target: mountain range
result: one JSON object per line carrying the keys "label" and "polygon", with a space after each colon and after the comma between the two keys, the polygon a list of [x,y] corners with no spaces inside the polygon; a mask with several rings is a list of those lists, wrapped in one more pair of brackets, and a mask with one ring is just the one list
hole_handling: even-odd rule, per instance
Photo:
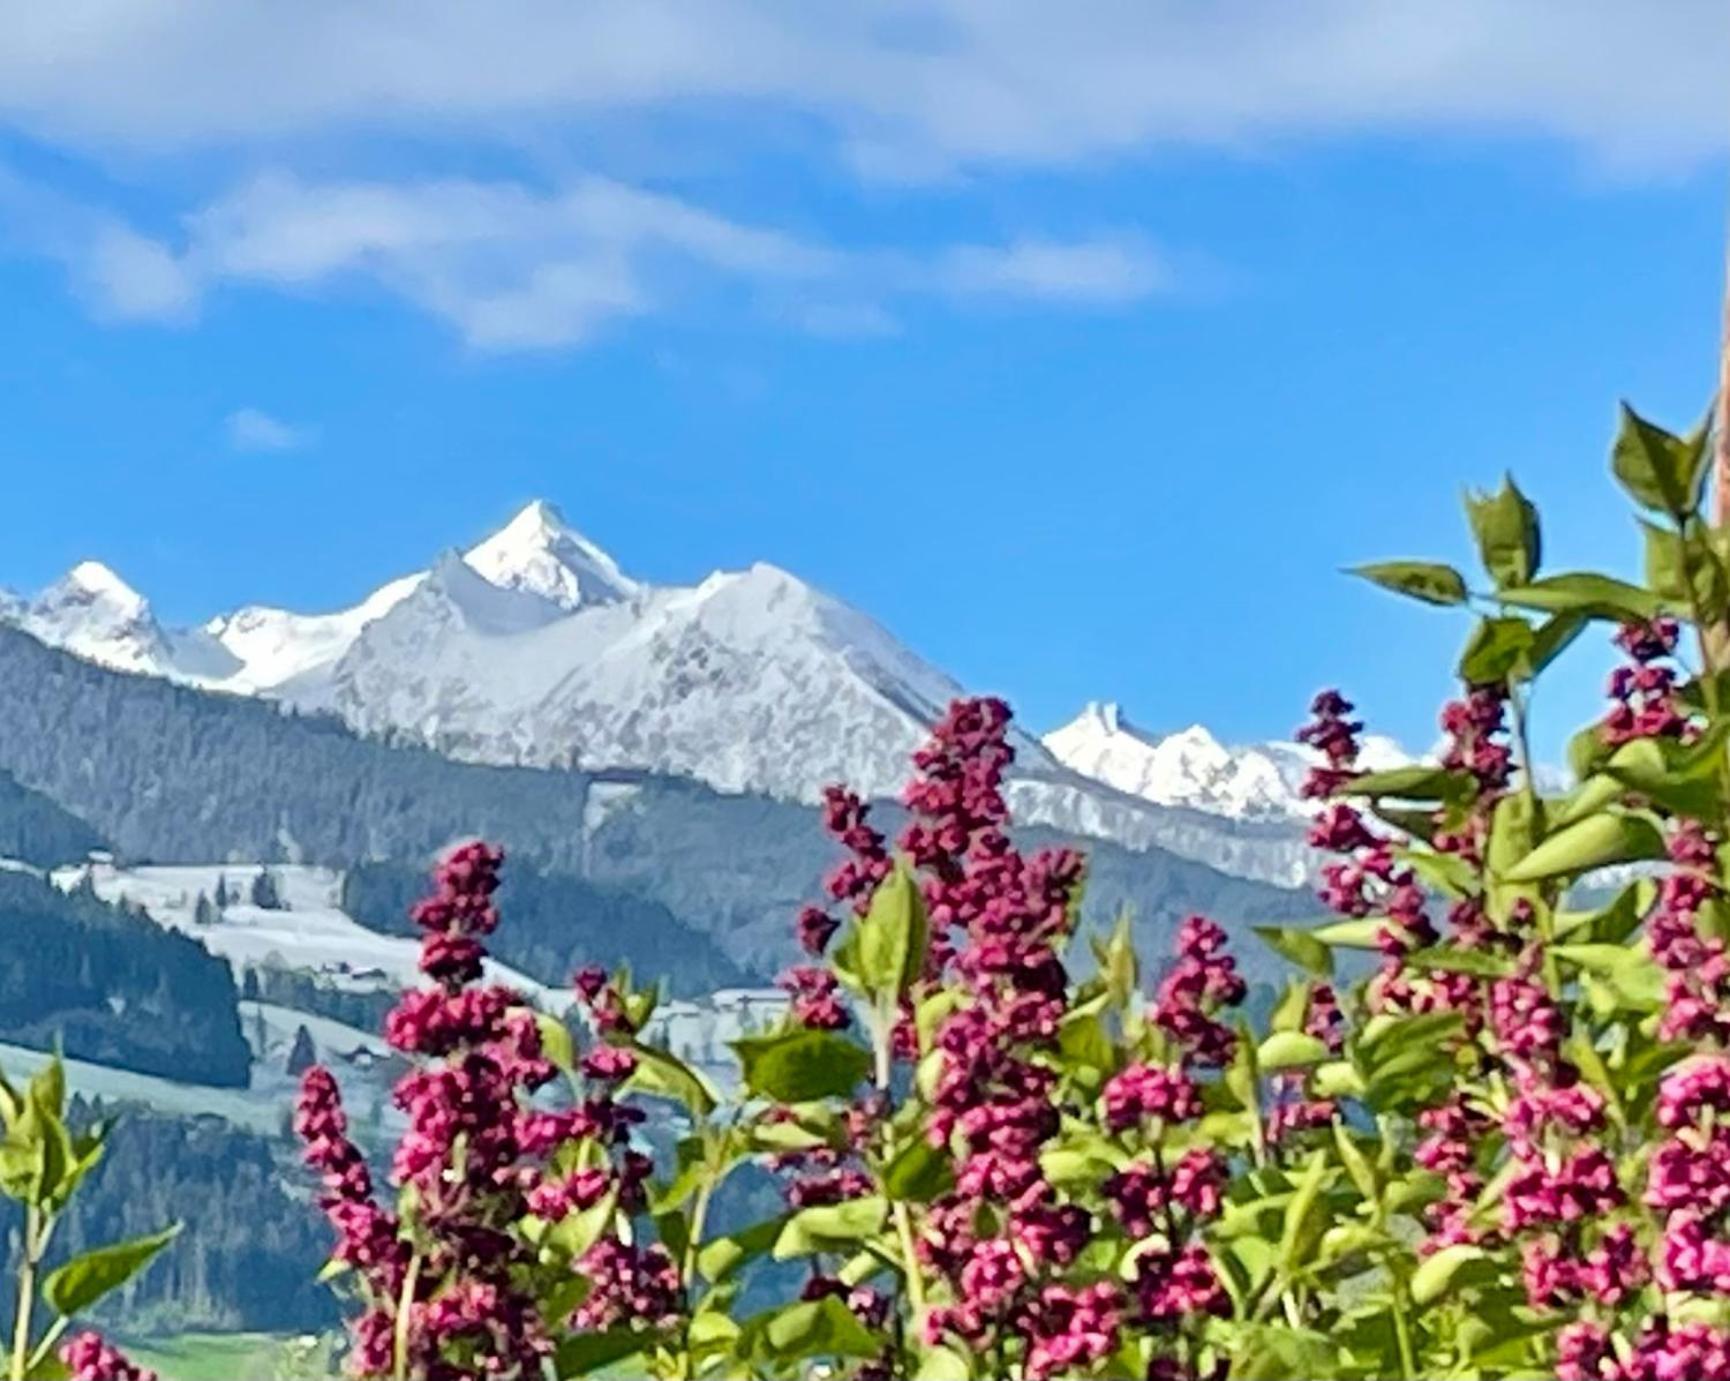
{"label": "mountain range", "polygon": [[[908,755],[961,686],[862,613],[771,564],[713,574],[693,586],[652,585],[634,578],[544,501],[535,501],[482,542],[387,583],[348,608],[318,615],[249,604],[187,629],[165,626],[143,596],[103,563],[86,560],[34,598],[0,592],[0,621],[102,666],[335,716],[362,733],[421,743],[463,761],[600,771],[633,770],[693,779],[717,790],[811,803],[829,782],[845,781],[870,797],[894,797],[905,778]],[[1308,751],[1289,741],[1228,748],[1199,725],[1164,736],[1137,729],[1113,704],[1097,703],[1042,739],[1019,736],[1013,800],[1020,819],[1142,847],[1156,845],[1247,876],[1291,883],[1306,869],[1299,829],[1307,811],[1296,790]],[[1405,760],[1396,745],[1379,739],[1366,746],[1377,764]]]}

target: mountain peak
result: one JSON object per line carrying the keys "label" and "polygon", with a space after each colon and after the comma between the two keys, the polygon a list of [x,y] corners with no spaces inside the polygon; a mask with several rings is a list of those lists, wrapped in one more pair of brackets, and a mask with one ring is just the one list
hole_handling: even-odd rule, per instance
{"label": "mountain peak", "polygon": [[537,498],[525,506],[501,529],[468,551],[464,558],[469,566],[495,586],[536,594],[570,611],[580,606],[618,601],[637,593],[639,585],[623,573],[612,557],[570,526],[553,503]]}
{"label": "mountain peak", "polygon": [[161,674],[173,658],[164,634],[156,623],[147,600],[105,564],[91,560],[81,562],[27,605],[14,612],[13,618],[40,640],[65,648],[84,658],[123,670]]}
{"label": "mountain peak", "polygon": [[146,605],[145,599],[108,566],[95,560],[85,560],[72,567],[58,585],[52,588],[53,592],[104,600],[129,611],[142,611]]}
{"label": "mountain peak", "polygon": [[[1266,819],[1301,818],[1303,807],[1280,771],[1280,760],[1267,748],[1228,748],[1200,723],[1166,735],[1148,734],[1127,722],[1116,703],[1091,701],[1075,719],[1044,737],[1044,745],[1063,765],[1129,794],[1163,805],[1187,807],[1233,818]],[[1302,758],[1294,744],[1289,752]]]}

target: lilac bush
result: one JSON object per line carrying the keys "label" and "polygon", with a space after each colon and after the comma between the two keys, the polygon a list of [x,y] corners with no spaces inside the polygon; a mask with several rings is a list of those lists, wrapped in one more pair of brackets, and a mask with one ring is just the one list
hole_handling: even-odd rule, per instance
{"label": "lilac bush", "polygon": [[[1466,503],[1483,577],[1423,561],[1379,562],[1361,573],[1384,588],[1474,615],[1433,762],[1365,771],[1356,709],[1336,690],[1317,695],[1306,726],[1321,918],[1257,932],[1293,969],[1262,1030],[1251,1029],[1227,927],[1199,915],[1183,921],[1164,969],[1144,979],[1128,928],[1080,937],[1086,858],[1068,849],[1023,853],[1008,832],[1009,709],[994,699],[957,701],[914,758],[906,828],[891,842],[858,796],[833,788],[823,818],[844,853],[819,904],[798,913],[785,1022],[737,1042],[741,1088],[725,1105],[701,1076],[641,1038],[655,998],[597,970],[576,976],[583,1040],[481,974],[500,856],[478,843],[452,853],[420,909],[426,986],[405,995],[387,1029],[416,1065],[397,1090],[408,1124],[381,1200],[326,1072],[308,1073],[299,1120],[338,1241],[334,1263],[357,1283],[354,1365],[363,1377],[579,1376],[610,1366],[663,1377],[1049,1378],[1558,1377],[1565,1381],[1683,1381],[1730,1376],[1730,760],[1730,537],[1700,516],[1708,438],[1675,436],[1628,412],[1613,454],[1614,473],[1644,511],[1645,581],[1543,569],[1539,515],[1512,482]],[[1591,627],[1607,629],[1620,653],[1603,717],[1573,739],[1568,790],[1539,781],[1528,748],[1537,679]],[[780,1210],[763,1222],[717,1234],[708,1211],[725,1177],[748,1165],[778,1186]],[[679,1134],[671,1155],[649,1151],[651,1125]]]}

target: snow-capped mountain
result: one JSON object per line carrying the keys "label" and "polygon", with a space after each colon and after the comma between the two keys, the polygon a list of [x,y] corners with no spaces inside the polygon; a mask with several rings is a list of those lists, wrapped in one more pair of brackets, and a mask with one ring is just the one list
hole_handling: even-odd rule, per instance
{"label": "snow-capped mountain", "polygon": [[117,669],[162,675],[174,668],[175,658],[169,637],[157,622],[147,600],[102,563],[86,560],[73,567],[63,578],[28,601],[10,595],[0,607],[0,614],[46,642]]}
{"label": "snow-capped mountain", "polygon": [[[1150,734],[1129,723],[1114,702],[1091,702],[1074,720],[1044,736],[1044,747],[1064,766],[1125,793],[1165,806],[1184,807],[1241,821],[1291,821],[1303,818],[1311,808],[1299,795],[1300,785],[1315,756],[1300,743],[1277,741],[1238,747],[1224,746],[1200,723],[1167,735]],[[1361,755],[1364,766],[1377,770],[1413,761],[1395,742],[1380,736],[1364,737]]]}
{"label": "snow-capped mountain", "polygon": [[[161,628],[145,600],[105,568],[88,562],[36,600],[0,604],[0,615],[45,640],[108,666],[336,713],[362,731],[404,733],[471,760],[647,770],[692,777],[721,789],[812,800],[829,781],[846,780],[867,793],[893,794],[904,780],[907,755],[960,687],[864,615],[771,565],[714,574],[693,587],[650,586],[629,577],[607,553],[569,526],[552,505],[537,500],[484,542],[382,587],[349,609],[314,615],[250,605],[182,633]],[[1035,740],[1024,737],[1017,749],[1030,768],[1056,769]]]}
{"label": "snow-capped mountain", "polygon": [[[544,502],[534,502],[481,543],[386,584],[350,608],[320,615],[249,605],[185,631],[163,627],[145,599],[107,568],[88,561],[32,601],[0,593],[0,617],[51,643],[111,667],[336,714],[360,731],[403,735],[472,761],[655,772],[696,779],[718,789],[812,801],[829,782],[845,781],[868,795],[896,795],[906,777],[908,756],[961,687],[865,615],[771,564],[715,574],[692,586],[658,586],[635,579]],[[1200,727],[1160,738],[1132,728],[1112,706],[1096,705],[1045,740],[1019,736],[1013,800],[1018,819],[1146,847],[1155,845],[1245,875],[1290,883],[1305,870],[1295,789],[1306,755],[1291,743],[1227,749]]]}
{"label": "snow-capped mountain", "polygon": [[567,607],[521,583],[494,585],[453,554],[389,612],[368,625],[326,674],[282,689],[300,705],[332,710],[362,730],[405,729],[459,757],[477,760],[640,768],[697,778],[720,789],[810,799],[829,781],[845,780],[868,792],[891,794],[905,777],[906,756],[959,686],[900,647],[877,624],[771,565],[712,575],[695,587],[649,588],[617,582],[614,596]]}
{"label": "snow-capped mountain", "polygon": [[469,566],[494,586],[537,595],[566,610],[623,600],[639,593],[641,587],[622,572],[612,557],[566,525],[558,511],[544,500],[531,502],[504,528],[468,552],[464,558]]}

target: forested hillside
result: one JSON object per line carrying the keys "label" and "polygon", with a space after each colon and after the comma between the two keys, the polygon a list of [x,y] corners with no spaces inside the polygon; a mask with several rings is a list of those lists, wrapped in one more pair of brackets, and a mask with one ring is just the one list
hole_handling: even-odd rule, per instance
{"label": "forested hillside", "polygon": [[[626,964],[638,975],[660,981],[670,995],[691,996],[765,980],[773,974],[741,968],[721,951],[712,937],[682,924],[666,906],[612,886],[599,885],[574,875],[537,872],[521,866],[512,870],[499,892],[499,903],[508,920],[493,936],[492,951],[500,959],[547,985],[561,986],[584,964],[599,964],[610,970]],[[408,865],[380,863],[351,868],[343,880],[342,909],[362,924],[388,934],[418,935],[407,910],[427,890],[425,869]]]}
{"label": "forested hillside", "polygon": [[[336,1301],[315,1279],[327,1253],[327,1241],[303,1194],[289,1148],[211,1117],[170,1118],[132,1107],[116,1109],[75,1100],[71,1113],[75,1126],[99,1115],[117,1116],[105,1157],[82,1187],[59,1235],[54,1259],[66,1258],[94,1245],[133,1238],[175,1221],[184,1225],[181,1235],[154,1265],[104,1304],[103,1315],[135,1331],[241,1328],[301,1332],[329,1326],[336,1318]],[[17,1204],[0,1200],[0,1221],[10,1239],[17,1216]],[[6,1299],[0,1295],[0,1317],[5,1315]]]}
{"label": "forested hillside", "polygon": [[[747,970],[766,970],[792,956],[789,919],[816,891],[835,854],[811,808],[749,795],[725,795],[685,781],[651,777],[601,782],[584,773],[458,764],[417,748],[359,739],[329,719],[295,718],[260,702],[214,695],[95,667],[9,628],[0,628],[0,767],[85,818],[134,859],[297,859],[342,865],[373,859],[422,864],[455,837],[479,834],[503,841],[516,861],[575,875],[660,904],[682,924],[710,934],[730,961]],[[1107,923],[1124,904],[1133,908],[1141,941],[1158,949],[1184,912],[1201,909],[1232,923],[1308,916],[1314,904],[1296,891],[1245,881],[1152,848],[1144,852],[1089,840],[1092,874],[1085,907],[1091,925]],[[1031,841],[1056,836],[1028,830]]]}
{"label": "forested hillside", "polygon": [[100,901],[82,889],[65,894],[31,873],[0,873],[0,1039],[47,1050],[58,1040],[68,1056],[185,1081],[232,1087],[246,1086],[250,1059],[236,1011],[237,995],[230,967],[193,940]]}
{"label": "forested hillside", "polygon": [[0,771],[0,858],[19,860],[40,868],[78,861],[103,844],[103,837],[90,825],[42,793],[25,788],[9,774]]}

